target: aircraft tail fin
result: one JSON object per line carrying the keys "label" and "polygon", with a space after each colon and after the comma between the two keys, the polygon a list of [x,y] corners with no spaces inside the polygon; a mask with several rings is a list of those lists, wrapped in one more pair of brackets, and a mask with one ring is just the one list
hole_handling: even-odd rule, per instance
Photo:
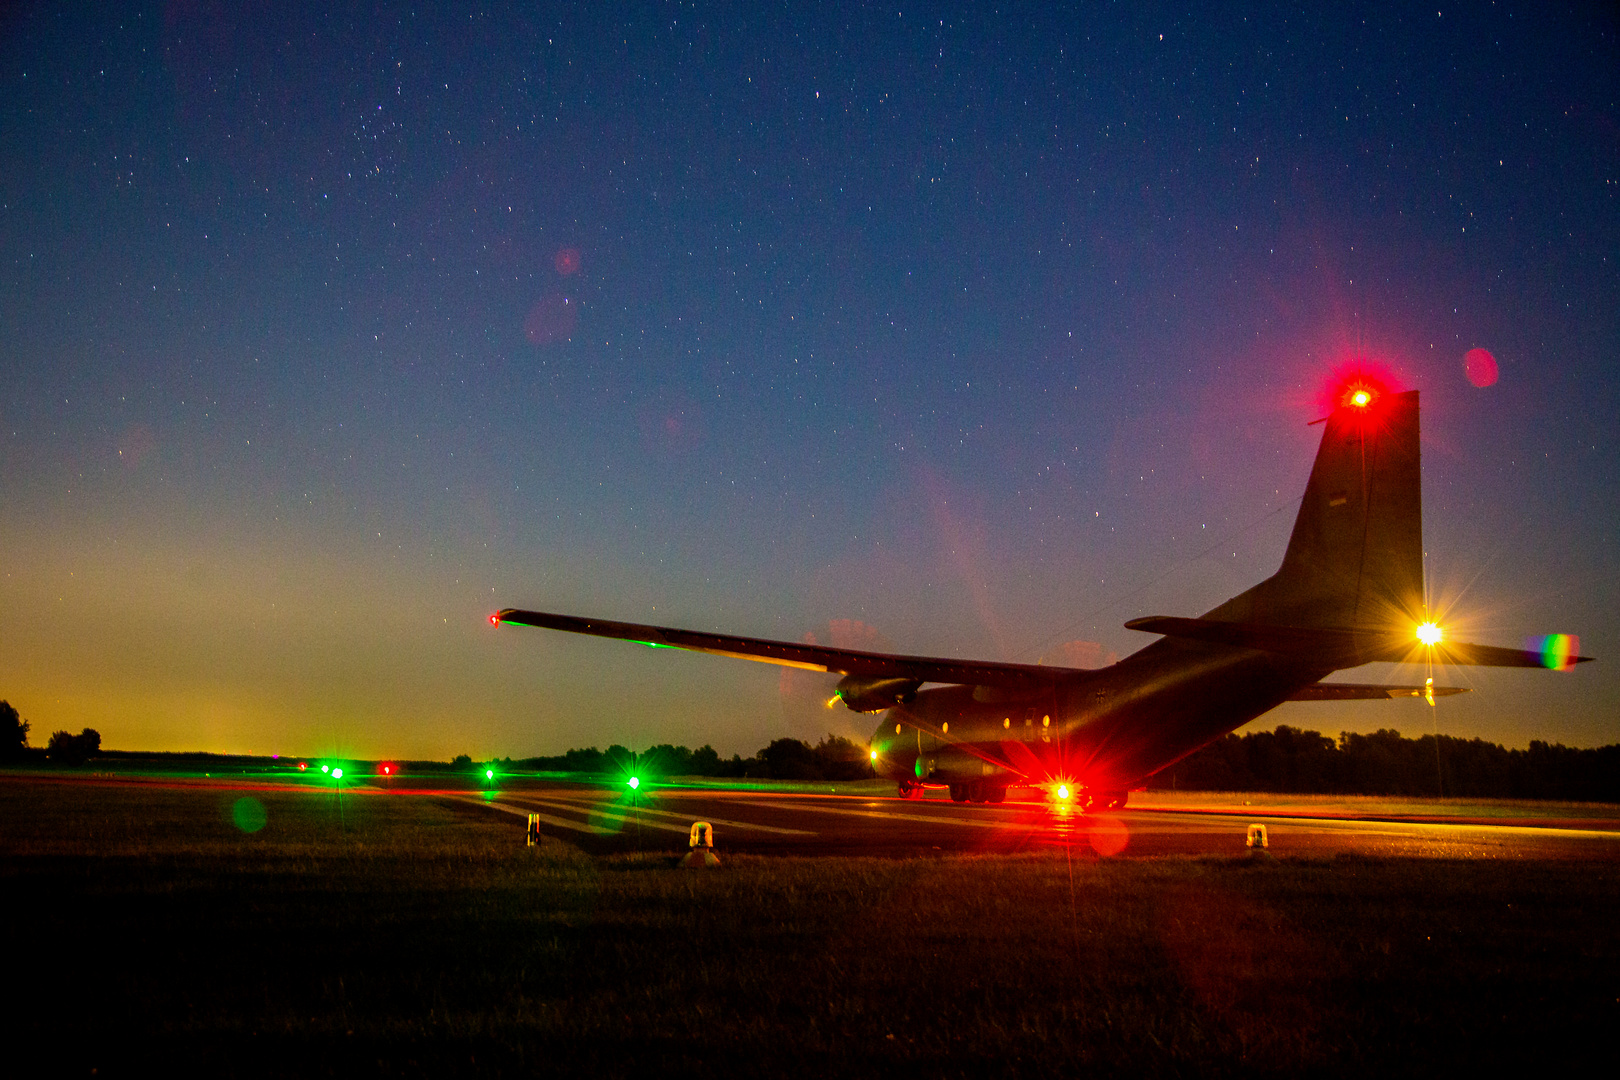
{"label": "aircraft tail fin", "polygon": [[1305,627],[1380,627],[1424,621],[1425,608],[1422,542],[1418,391],[1375,394],[1360,404],[1345,402],[1330,414],[1282,565],[1275,575],[1206,614],[1208,619]]}

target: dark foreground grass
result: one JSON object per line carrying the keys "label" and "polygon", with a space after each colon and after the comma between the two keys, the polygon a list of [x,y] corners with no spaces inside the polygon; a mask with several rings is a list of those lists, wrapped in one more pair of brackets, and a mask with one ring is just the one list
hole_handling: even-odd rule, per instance
{"label": "dark foreground grass", "polygon": [[1613,865],[1370,860],[1103,860],[1055,855],[898,860],[731,858],[719,871],[676,871],[663,856],[591,859],[556,842],[525,850],[519,820],[421,796],[348,797],[339,811],[328,795],[259,792],[268,824],[250,835],[232,822],[237,791],[138,789],[0,780],[0,876],[14,1004],[6,1025],[13,1044],[47,1052],[61,1074],[152,1070],[215,1074],[773,1075],[1426,1074],[1492,1066],[1614,1068],[1620,1016],[1620,894]]}

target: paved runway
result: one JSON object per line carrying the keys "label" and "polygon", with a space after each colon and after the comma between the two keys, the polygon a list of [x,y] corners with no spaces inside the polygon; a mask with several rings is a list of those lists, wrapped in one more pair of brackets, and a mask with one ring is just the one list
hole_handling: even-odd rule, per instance
{"label": "paved runway", "polygon": [[590,851],[685,850],[692,822],[709,821],[714,827],[717,851],[804,855],[831,854],[912,855],[935,853],[1009,853],[1065,846],[1099,856],[1244,854],[1249,824],[1264,824],[1272,854],[1323,856],[1349,854],[1459,858],[1620,860],[1620,822],[1502,823],[1448,820],[1412,821],[1314,813],[1308,808],[1223,809],[1155,808],[1146,793],[1142,806],[1105,814],[1081,814],[1069,805],[1030,800],[993,805],[876,797],[669,789],[632,796],[612,789],[560,785],[463,799],[516,815],[539,814],[540,830]]}

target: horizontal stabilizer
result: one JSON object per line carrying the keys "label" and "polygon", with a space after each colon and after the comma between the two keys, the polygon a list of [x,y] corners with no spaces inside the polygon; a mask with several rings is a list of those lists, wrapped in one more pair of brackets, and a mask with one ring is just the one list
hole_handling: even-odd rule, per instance
{"label": "horizontal stabilizer", "polygon": [[1468,688],[1413,685],[1392,685],[1319,682],[1305,687],[1292,694],[1288,700],[1304,701],[1379,700],[1409,697],[1422,698],[1432,693],[1434,697],[1447,696],[1468,692]]}
{"label": "horizontal stabilizer", "polygon": [[494,623],[510,623],[629,641],[653,647],[675,648],[810,670],[870,677],[885,677],[927,682],[994,686],[1010,689],[1036,689],[1050,686],[1064,677],[1082,673],[1077,669],[1043,665],[1031,665],[884,654],[803,643],[777,641],[506,608],[491,618]]}
{"label": "horizontal stabilizer", "polygon": [[[1128,621],[1125,626],[1130,629],[1287,655],[1307,662],[1337,669],[1356,666],[1373,660],[1386,659],[1385,655],[1396,643],[1389,634],[1348,628],[1308,627],[1232,622],[1222,620],[1153,616]],[[1398,642],[1404,654],[1406,638]]]}
{"label": "horizontal stabilizer", "polygon": [[[1425,647],[1407,633],[1392,633],[1373,628],[1303,627],[1162,616],[1150,616],[1126,622],[1129,629],[1271,652],[1298,658],[1302,661],[1341,669],[1375,661],[1410,662],[1424,658]],[[1592,659],[1573,655],[1551,663],[1546,652],[1446,641],[1432,647],[1435,662],[1458,665],[1537,668],[1567,666]]]}
{"label": "horizontal stabilizer", "polygon": [[1560,657],[1541,650],[1527,650],[1449,641],[1443,641],[1435,647],[1436,661],[1449,664],[1484,666],[1566,669],[1576,663],[1592,661],[1593,657],[1577,656]]}

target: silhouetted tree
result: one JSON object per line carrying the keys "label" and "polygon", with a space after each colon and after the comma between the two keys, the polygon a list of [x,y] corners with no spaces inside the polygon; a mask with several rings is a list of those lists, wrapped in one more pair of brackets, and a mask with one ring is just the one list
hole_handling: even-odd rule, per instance
{"label": "silhouetted tree", "polygon": [[773,741],[758,753],[767,777],[776,779],[799,780],[817,780],[824,779],[820,761],[814,748],[799,739],[782,738]]}
{"label": "silhouetted tree", "polygon": [[720,774],[722,762],[718,754],[711,745],[706,744],[691,753],[691,775],[702,776],[716,776]]}
{"label": "silhouetted tree", "polygon": [[868,778],[873,775],[869,752],[865,747],[849,739],[829,733],[815,749],[815,755],[823,778],[830,780],[849,781]]}
{"label": "silhouetted tree", "polygon": [[0,758],[11,759],[22,757],[27,749],[27,736],[31,726],[28,722],[21,719],[18,710],[5,700],[0,700]]}
{"label": "silhouetted tree", "polygon": [[95,729],[86,728],[78,735],[73,735],[65,731],[54,732],[50,737],[47,748],[48,757],[54,762],[74,766],[81,765],[90,757],[99,752],[101,736]]}

